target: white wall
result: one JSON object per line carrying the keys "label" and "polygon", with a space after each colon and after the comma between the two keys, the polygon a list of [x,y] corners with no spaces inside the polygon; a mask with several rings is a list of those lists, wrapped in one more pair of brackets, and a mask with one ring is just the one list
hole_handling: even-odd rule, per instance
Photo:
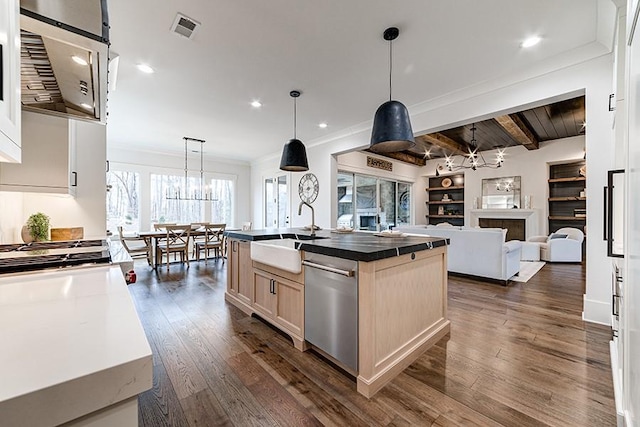
{"label": "white wall", "polygon": [[[524,196],[531,195],[532,208],[536,210],[536,234],[548,235],[548,181],[548,164],[583,159],[585,144],[585,136],[579,136],[540,143],[539,150],[528,150],[522,146],[505,148],[505,162],[499,169],[483,168],[473,171],[469,169],[464,170],[465,178],[465,188],[464,195],[465,203],[465,225],[473,225],[470,221],[470,212],[473,207],[473,198],[478,198],[480,208],[482,193],[482,179],[510,176],[521,176],[521,208],[524,203]],[[435,175],[435,170],[438,164],[443,165],[442,159],[436,159],[428,161],[423,171],[431,176]],[[496,155],[495,151],[482,152],[488,163],[494,160]],[[456,164],[460,164],[460,156],[453,157]]]}
{"label": "white wall", "polygon": [[[533,74],[537,70],[529,70],[525,73],[509,76],[459,91],[410,109],[413,128],[416,133],[427,133],[457,125],[520,110],[524,105],[528,108],[555,100],[584,94],[586,98],[587,129],[586,142],[588,179],[587,184],[587,231],[587,287],[584,299],[584,319],[605,324],[609,321],[611,265],[606,255],[606,247],[601,238],[603,218],[602,189],[606,182],[606,171],[612,167],[613,157],[612,115],[608,110],[608,96],[612,89],[612,55],[606,55],[553,71],[542,66],[538,75]],[[317,223],[323,226],[335,226],[337,197],[336,180],[337,162],[334,154],[360,149],[368,145],[370,135],[371,123],[366,126],[359,126],[320,142],[307,141],[307,154],[311,171],[317,175],[320,183],[320,193],[315,203]],[[263,201],[261,177],[268,173],[278,172],[280,152],[270,157],[252,164],[251,188],[253,203],[253,219],[256,224],[261,223]],[[297,183],[301,175],[295,172],[292,179]],[[295,222],[295,215],[293,225],[301,225],[305,222]]]}
{"label": "white wall", "polygon": [[[0,242],[5,243],[21,242],[20,231],[30,215],[36,212],[42,212],[50,217],[51,228],[66,227],[84,227],[85,238],[105,237],[106,213],[105,203],[106,197],[106,179],[105,175],[106,147],[106,133],[104,125],[80,121],[76,121],[76,144],[78,184],[76,197],[49,194],[10,192],[0,192]],[[29,120],[23,120],[23,126],[37,126],[37,120],[41,117],[52,118],[38,114],[29,114]],[[23,139],[22,145],[39,142]]]}
{"label": "white wall", "polygon": [[[173,174],[180,176],[184,176],[184,156],[145,151],[125,150],[119,147],[115,149],[108,149],[108,159],[112,170],[140,171],[140,182],[141,188],[150,188],[150,175],[154,173]],[[251,173],[249,163],[235,162],[227,160],[213,161],[205,157],[203,168],[205,179],[215,178],[236,180],[236,194],[234,218],[234,224],[228,224],[228,228],[239,227],[243,222],[248,221],[251,215],[250,180]],[[141,191],[141,229],[150,229],[149,217],[150,209],[150,198],[149,191]],[[188,175],[199,176],[200,162],[198,154],[190,153],[188,157]]]}

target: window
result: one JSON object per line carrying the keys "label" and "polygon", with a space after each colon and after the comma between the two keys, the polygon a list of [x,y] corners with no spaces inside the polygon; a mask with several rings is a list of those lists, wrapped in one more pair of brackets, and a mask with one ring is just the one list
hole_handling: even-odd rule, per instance
{"label": "window", "polygon": [[150,194],[151,210],[151,223],[172,223],[187,224],[193,222],[204,222],[204,203],[196,200],[177,200],[167,199],[167,194],[177,192],[183,197],[187,195],[193,196],[195,189],[200,189],[200,182],[199,178],[193,177],[188,177],[186,185],[184,176],[164,175],[151,174],[151,190]]}
{"label": "window", "polygon": [[136,172],[115,171],[107,173],[107,229],[114,233],[117,233],[117,227],[122,226],[125,231],[140,231],[140,175]]}
{"label": "window", "polygon": [[211,223],[223,223],[229,226],[233,224],[234,194],[234,181],[223,179],[212,179],[210,182],[211,193],[214,200],[211,203]]}

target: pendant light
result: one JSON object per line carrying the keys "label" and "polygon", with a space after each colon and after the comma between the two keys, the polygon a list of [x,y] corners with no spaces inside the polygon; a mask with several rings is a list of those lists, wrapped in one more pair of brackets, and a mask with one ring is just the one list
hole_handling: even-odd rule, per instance
{"label": "pendant light", "polygon": [[415,142],[411,126],[409,114],[407,108],[399,101],[392,100],[392,41],[398,37],[399,33],[399,29],[395,27],[390,27],[385,30],[382,37],[389,42],[389,100],[381,105],[377,110],[375,114],[370,145],[370,150],[377,153],[395,152],[405,150],[414,146]]}
{"label": "pendant light", "polygon": [[280,169],[285,171],[298,172],[306,171],[309,169],[305,146],[296,136],[297,124],[297,110],[296,99],[300,96],[301,92],[296,90],[290,91],[290,95],[294,100],[294,137],[284,144],[280,165]]}

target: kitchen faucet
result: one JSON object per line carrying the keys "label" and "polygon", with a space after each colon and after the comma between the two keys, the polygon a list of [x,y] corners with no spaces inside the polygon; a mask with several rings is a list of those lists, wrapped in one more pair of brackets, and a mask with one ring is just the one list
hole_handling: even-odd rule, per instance
{"label": "kitchen faucet", "polygon": [[302,215],[302,209],[303,205],[304,205],[308,206],[311,210],[312,219],[311,220],[311,231],[310,235],[312,238],[315,237],[315,217],[314,208],[308,203],[304,201],[301,201],[299,205],[298,211],[298,215]]}

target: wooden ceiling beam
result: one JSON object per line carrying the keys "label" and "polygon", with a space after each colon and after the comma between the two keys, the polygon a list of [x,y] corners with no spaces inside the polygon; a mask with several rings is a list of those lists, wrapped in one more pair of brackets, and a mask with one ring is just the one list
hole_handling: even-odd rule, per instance
{"label": "wooden ceiling beam", "polygon": [[419,140],[429,145],[435,146],[440,148],[453,155],[469,155],[468,147],[464,144],[454,140],[440,133],[434,133],[432,134],[421,135],[414,138],[417,140]]}
{"label": "wooden ceiling beam", "polygon": [[[426,160],[422,157],[410,152],[392,152],[390,153],[374,153],[374,154],[400,161],[410,164],[418,166],[426,166]],[[369,149],[365,151],[371,152]]]}
{"label": "wooden ceiling beam", "polygon": [[495,118],[496,122],[510,135],[520,144],[529,150],[535,150],[539,148],[539,141],[533,133],[516,113],[507,115],[499,116]]}

